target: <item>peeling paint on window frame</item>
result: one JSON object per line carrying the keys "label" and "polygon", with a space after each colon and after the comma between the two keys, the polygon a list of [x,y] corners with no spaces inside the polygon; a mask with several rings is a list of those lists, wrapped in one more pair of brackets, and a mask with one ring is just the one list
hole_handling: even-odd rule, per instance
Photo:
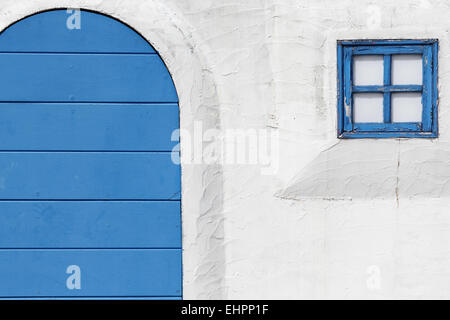
{"label": "peeling paint on window frame", "polygon": [[[438,138],[438,52],[439,48],[438,39],[426,39],[424,40],[337,40],[337,67],[338,73],[337,77],[338,99],[338,138]],[[391,72],[392,54],[421,54],[423,58],[423,85],[392,85],[391,80],[392,76]],[[352,82],[353,55],[384,55],[384,83],[380,86],[354,86]],[[392,123],[391,118],[391,95],[395,92],[421,92],[423,110],[421,122]],[[353,123],[353,93],[363,93],[379,92],[384,94],[383,101],[384,123]]]}

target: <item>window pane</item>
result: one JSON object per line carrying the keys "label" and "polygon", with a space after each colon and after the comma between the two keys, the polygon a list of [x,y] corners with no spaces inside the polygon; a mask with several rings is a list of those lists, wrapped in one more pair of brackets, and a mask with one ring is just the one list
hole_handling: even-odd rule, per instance
{"label": "window pane", "polygon": [[353,102],[354,122],[361,123],[365,122],[374,123],[378,123],[383,122],[383,94],[373,93],[358,93],[353,95]]}
{"label": "window pane", "polygon": [[375,55],[368,55],[364,56],[353,56],[353,84],[358,86],[363,85],[383,85],[383,77],[384,71],[383,56]]}
{"label": "window pane", "polygon": [[392,55],[392,84],[397,85],[422,85],[422,74],[423,70],[422,63],[422,55]]}
{"label": "window pane", "polygon": [[422,93],[393,93],[391,102],[392,116],[392,122],[422,122]]}

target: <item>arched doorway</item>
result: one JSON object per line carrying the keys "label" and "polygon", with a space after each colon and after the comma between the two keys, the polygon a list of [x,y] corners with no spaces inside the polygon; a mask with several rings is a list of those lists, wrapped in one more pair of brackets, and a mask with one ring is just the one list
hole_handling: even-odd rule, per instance
{"label": "arched doorway", "polygon": [[156,51],[134,30],[115,19],[93,12],[60,9],[42,12],[16,22],[0,34],[0,183],[0,297],[47,298],[81,297],[100,298],[182,298],[181,233],[181,174],[179,165],[172,163],[171,151],[178,141],[171,141],[172,132],[179,127],[177,94],[169,73]]}

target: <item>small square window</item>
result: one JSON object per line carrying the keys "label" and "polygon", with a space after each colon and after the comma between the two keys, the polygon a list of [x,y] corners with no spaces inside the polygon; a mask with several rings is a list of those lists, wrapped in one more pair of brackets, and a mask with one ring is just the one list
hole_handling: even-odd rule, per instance
{"label": "small square window", "polygon": [[423,137],[434,138],[438,136],[437,110],[438,93],[437,88],[437,74],[438,40],[384,40],[338,41],[338,134],[339,138],[368,138]]}

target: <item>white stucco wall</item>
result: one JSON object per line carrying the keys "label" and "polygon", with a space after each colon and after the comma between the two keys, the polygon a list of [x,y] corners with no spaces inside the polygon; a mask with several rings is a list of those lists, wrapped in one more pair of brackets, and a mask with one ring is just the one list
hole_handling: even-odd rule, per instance
{"label": "white stucco wall", "polygon": [[[180,97],[182,140],[195,131],[195,124],[201,123],[204,130],[214,128],[223,133],[228,129],[262,129],[278,134],[278,169],[271,174],[263,174],[259,165],[209,163],[183,165],[183,220],[184,298],[264,299],[269,298],[450,298],[450,116],[448,112],[450,77],[449,23],[450,3],[443,0],[390,0],[378,1],[356,0],[106,0],[46,0],[36,1],[0,0],[0,30],[24,16],[40,10],[65,6],[87,8],[109,14],[131,25],[152,43],[162,56],[172,74]],[[439,139],[341,140],[336,139],[336,39],[363,39],[438,38],[440,42],[439,63]]]}

